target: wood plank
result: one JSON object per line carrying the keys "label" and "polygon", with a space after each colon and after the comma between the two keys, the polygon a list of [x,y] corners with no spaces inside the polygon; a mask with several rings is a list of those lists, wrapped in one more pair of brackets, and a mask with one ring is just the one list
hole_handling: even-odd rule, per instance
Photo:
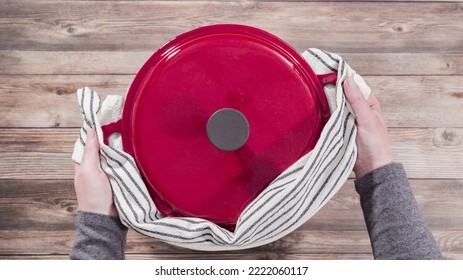
{"label": "wood plank", "polygon": [[[133,79],[134,75],[0,75],[0,127],[80,127],[82,120],[75,93],[78,88],[86,85],[91,87],[98,92],[103,100],[109,94],[125,96],[128,88]],[[404,76],[365,76],[366,80],[381,103],[389,127],[463,127],[463,79],[449,76],[430,76],[426,77]]]}
{"label": "wood plank", "polygon": [[[339,192],[320,212],[318,212],[311,220],[296,231],[281,240],[262,247],[231,253],[227,255],[192,251],[175,247],[130,231],[126,250],[130,254],[151,254],[145,258],[153,259],[184,258],[188,259],[205,258],[223,258],[227,259],[255,257],[267,259],[297,259],[299,254],[315,256],[320,253],[320,258],[332,258],[331,254],[354,254],[367,255],[371,253],[369,242],[354,189],[352,179]],[[9,258],[8,255],[16,255],[19,259],[22,254],[69,254],[75,233],[74,228],[75,201],[73,198],[72,181],[49,181],[0,180],[0,216],[3,217],[0,230],[0,258]],[[463,237],[461,207],[461,200],[456,198],[462,197],[463,181],[411,180],[413,191],[423,213],[446,257],[463,259]]]}
{"label": "wood plank", "polygon": [[71,230],[75,230],[75,218],[77,206],[73,180],[34,180],[30,181],[24,180],[0,180],[0,217],[2,217],[2,222],[0,226],[0,230],[14,229],[17,230],[37,230],[50,231]]}
{"label": "wood plank", "polygon": [[33,129],[27,128],[25,129],[0,129],[0,153],[7,153],[22,152],[26,153],[30,152],[47,153],[61,153],[70,154],[79,134],[80,128],[41,129]]}
{"label": "wood plank", "polygon": [[426,129],[402,128],[400,129],[390,129],[389,132],[393,156],[396,161],[403,163],[406,171],[410,178],[463,178],[463,156],[461,158],[463,145],[463,129],[459,128],[458,129],[446,128]]}
{"label": "wood plank", "polygon": [[[47,231],[74,230],[76,207],[75,194],[72,180],[0,180],[0,215],[2,219],[0,230],[36,230]],[[463,201],[457,198],[463,197],[463,180],[409,180],[417,201],[430,228],[434,230],[463,230],[463,211],[459,210],[463,208]],[[366,230],[358,196],[354,188],[353,179],[347,181],[341,190],[315,215],[300,228],[306,230],[343,231],[362,231]]]}
{"label": "wood plank", "polygon": [[0,59],[3,63],[0,66],[0,74],[51,74],[55,75],[68,74],[102,74],[106,75],[111,74],[136,74],[143,64],[151,55],[156,50],[153,47],[153,51],[143,52],[125,51],[127,52],[117,51],[34,51],[0,50]]}
{"label": "wood plank", "polygon": [[74,163],[71,159],[71,155],[72,151],[71,150],[67,153],[41,153],[37,152],[17,153],[4,153],[0,154],[0,179],[70,179],[74,177]]}
{"label": "wood plank", "polygon": [[[255,248],[244,250],[234,251],[233,254],[242,253],[263,253],[296,254],[306,253],[313,254],[321,253],[326,254],[346,253],[367,254],[372,253],[367,232],[361,231],[316,231],[298,230],[285,237],[270,244]],[[15,254],[68,254],[72,248],[75,231],[39,231],[29,230],[25,231],[21,230],[4,230],[0,232],[0,255]],[[127,238],[126,253],[158,254],[163,253],[191,253],[195,252],[198,256],[202,254],[211,254],[207,252],[197,252],[187,249],[173,246],[139,234],[130,230]]]}
{"label": "wood plank", "polygon": [[[386,2],[384,3],[393,2],[463,2],[460,0],[248,0],[254,2]],[[136,1],[155,2],[172,2],[176,1],[176,2],[180,1],[195,2],[203,2],[206,0],[138,0]],[[35,0],[37,1],[58,2],[75,1],[77,0]],[[104,1],[127,1],[125,0],[78,0],[81,1],[87,2]],[[241,0],[230,0],[227,2],[236,2]]]}
{"label": "wood plank", "polygon": [[[51,74],[55,75],[70,74],[86,75],[91,74],[99,75],[120,74],[134,75],[157,48],[153,47],[150,51],[50,51],[32,51],[0,50],[0,74]],[[441,52],[407,53],[354,53],[338,52],[358,73],[365,75],[463,75],[463,53],[457,52],[445,53]],[[324,48],[317,44],[306,44],[298,50],[303,51],[309,47]],[[333,52],[338,51],[332,46],[324,49]]]}
{"label": "wood plank", "polygon": [[409,77],[372,77],[368,76],[364,78],[371,87],[373,92],[381,104],[385,119],[389,127],[463,127],[463,79],[459,79],[455,77],[449,76]]}
{"label": "wood plank", "polygon": [[289,2],[255,2],[229,1],[225,2],[155,1],[135,2],[105,1],[86,2],[76,1],[56,2],[28,1],[2,1],[0,5],[0,50],[7,50],[114,50],[155,50],[176,35],[196,27],[223,22],[234,22],[259,27],[279,36],[298,49],[303,49],[309,46],[317,46],[339,52],[396,52],[461,51],[463,42],[463,22],[461,3],[401,3]]}
{"label": "wood plank", "polygon": [[[369,238],[367,232],[353,231],[316,231],[298,230],[285,237],[270,244],[255,248],[225,253],[238,256],[245,254],[262,254],[267,258],[278,256],[293,256],[303,254],[356,254],[367,255],[372,254]],[[0,255],[19,255],[52,254],[65,255],[70,253],[75,235],[74,231],[0,231]],[[192,258],[210,257],[220,259],[223,252],[216,253],[196,251],[171,246],[133,232],[129,231],[126,248],[127,254],[180,254],[184,256],[191,253]],[[463,260],[463,231],[434,231],[433,233],[440,248],[444,255]]]}
{"label": "wood plank", "polygon": [[[73,143],[76,139],[77,129],[55,129],[18,130],[0,129],[0,179],[74,179],[74,164],[71,159]],[[413,179],[463,179],[463,174],[462,170],[463,162],[461,155],[463,151],[463,128],[390,128],[389,135],[391,140],[392,150],[395,160],[403,163],[409,177]],[[56,147],[51,147],[47,139],[56,137],[51,143]],[[28,143],[35,143],[29,147]]]}
{"label": "wood plank", "polygon": [[[228,254],[222,253],[220,254],[202,255],[190,254],[126,254],[126,260],[174,260],[197,259],[201,260],[206,259],[216,259],[239,260],[245,259],[254,260],[315,260],[373,260],[373,254],[351,254],[347,253],[343,254],[289,254],[291,255],[279,254]],[[34,255],[0,255],[0,260],[64,260],[69,259],[69,254],[64,254],[60,255],[56,254],[53,255],[38,254]],[[463,260],[463,254],[459,253],[451,253],[443,252],[444,259],[451,260]]]}
{"label": "wood plank", "polygon": [[[265,260],[269,259],[280,260],[373,260],[373,254],[293,254],[289,255],[277,254],[272,255],[268,254],[226,254],[223,253],[219,254],[206,255],[186,254],[126,254],[126,260],[174,260],[197,259],[201,260],[204,259],[219,259],[240,260],[244,259],[255,260]],[[0,260],[64,260],[69,259],[69,255],[48,255],[38,254],[36,255],[0,255]],[[444,259],[451,260],[463,260],[463,254],[443,252]]]}
{"label": "wood plank", "polygon": [[[463,3],[391,3],[301,3],[319,1],[254,1],[250,2],[230,1],[226,3],[205,1],[139,1],[135,2],[113,1],[100,2],[96,1],[27,1],[0,1],[0,128],[0,171],[0,259],[67,259],[73,241],[76,205],[72,179],[74,167],[69,155],[79,129],[46,129],[46,127],[76,127],[80,125],[80,114],[75,101],[75,89],[83,84],[98,88],[102,96],[112,93],[124,95],[136,71],[158,46],[179,33],[201,25],[219,22],[232,18],[273,32],[301,50],[308,46],[316,46],[341,53],[358,72],[364,75],[383,105],[396,160],[404,163],[410,178],[438,178],[436,179],[410,179],[417,200],[446,258],[463,260],[463,215],[460,210],[463,187],[462,167],[463,133],[463,88],[462,79],[446,75],[463,75]],[[353,181],[349,180],[344,187],[321,211],[294,233],[274,243],[254,249],[224,253],[196,252],[171,246],[130,231],[127,247],[127,259],[370,259],[372,255]],[[321,26],[324,34],[317,32]]]}
{"label": "wood plank", "polygon": [[71,126],[78,127],[82,125],[82,117],[75,93],[78,88],[85,86],[89,86],[97,90],[103,100],[107,94],[125,94],[133,78],[133,76],[48,76],[0,76],[0,96],[2,97],[0,103],[0,126],[7,127],[67,127]]}
{"label": "wood plank", "polygon": [[[293,254],[263,253],[253,254],[255,253],[247,254],[229,254],[225,253],[199,254],[194,253],[190,254],[126,254],[126,259],[129,260],[206,260],[204,259],[211,260],[368,260],[373,259],[372,254]],[[60,255],[56,254],[52,255],[36,254],[38,255],[0,255],[0,260],[64,260],[69,259],[69,255]]]}

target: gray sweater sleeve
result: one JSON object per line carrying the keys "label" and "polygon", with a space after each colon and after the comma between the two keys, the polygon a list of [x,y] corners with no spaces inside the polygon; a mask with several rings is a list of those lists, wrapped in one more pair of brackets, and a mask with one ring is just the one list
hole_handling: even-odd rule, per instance
{"label": "gray sweater sleeve", "polygon": [[76,221],[77,233],[73,247],[70,255],[70,259],[125,259],[124,250],[127,232],[127,229],[118,218],[105,215],[78,211]]}
{"label": "gray sweater sleeve", "polygon": [[361,205],[370,238],[375,259],[442,259],[441,253],[434,239],[430,230],[427,226],[414,198],[402,165],[398,163],[392,163],[375,170],[355,181],[355,187],[360,196]]}

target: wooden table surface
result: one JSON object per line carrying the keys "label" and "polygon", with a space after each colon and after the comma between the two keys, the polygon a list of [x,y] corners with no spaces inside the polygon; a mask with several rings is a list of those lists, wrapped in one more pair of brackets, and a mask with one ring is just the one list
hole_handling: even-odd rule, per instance
{"label": "wooden table surface", "polygon": [[[341,54],[353,68],[363,75],[382,105],[388,126],[395,159],[404,164],[418,203],[445,257],[463,260],[463,1],[331,1],[126,1],[16,1],[0,0],[0,259],[51,259],[68,257],[75,233],[76,202],[73,187],[73,164],[70,157],[82,121],[75,94],[76,89],[85,85],[93,88],[103,97],[109,94],[124,95],[138,69],[155,50],[176,35],[196,27],[218,23],[240,23],[262,28],[284,39],[300,51],[312,46]],[[174,247],[130,231],[126,248],[128,259],[255,259],[371,259],[372,251],[353,181],[349,179],[338,193],[322,210],[295,232],[271,244],[248,250],[220,253],[204,253]]]}

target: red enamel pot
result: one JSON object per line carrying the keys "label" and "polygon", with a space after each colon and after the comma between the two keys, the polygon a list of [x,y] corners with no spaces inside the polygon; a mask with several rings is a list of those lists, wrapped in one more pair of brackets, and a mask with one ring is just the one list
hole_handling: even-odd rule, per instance
{"label": "red enamel pot", "polygon": [[137,74],[127,95],[121,120],[103,127],[105,138],[115,131],[121,133],[124,151],[133,156],[139,168],[155,204],[166,216],[203,218],[229,229],[233,229],[241,212],[273,180],[286,169],[314,147],[329,116],[329,109],[323,89],[324,84],[336,82],[336,74],[317,75],[299,53],[289,45],[270,33],[248,26],[226,24],[202,27],[177,36],[153,54]]}

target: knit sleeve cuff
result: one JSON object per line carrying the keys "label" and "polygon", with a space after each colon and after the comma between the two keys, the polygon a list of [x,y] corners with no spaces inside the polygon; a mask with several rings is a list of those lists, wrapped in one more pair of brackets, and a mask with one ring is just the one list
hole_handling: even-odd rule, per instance
{"label": "knit sleeve cuff", "polygon": [[107,215],[100,214],[82,211],[77,211],[77,224],[82,224],[94,228],[98,228],[107,230],[113,232],[127,232],[127,227],[123,225],[119,218]]}
{"label": "knit sleeve cuff", "polygon": [[355,181],[355,186],[356,190],[360,195],[364,195],[370,192],[374,189],[374,186],[378,186],[383,184],[386,182],[397,179],[402,179],[407,178],[403,165],[399,163],[394,162],[378,168],[370,172],[361,178],[356,180]]}

